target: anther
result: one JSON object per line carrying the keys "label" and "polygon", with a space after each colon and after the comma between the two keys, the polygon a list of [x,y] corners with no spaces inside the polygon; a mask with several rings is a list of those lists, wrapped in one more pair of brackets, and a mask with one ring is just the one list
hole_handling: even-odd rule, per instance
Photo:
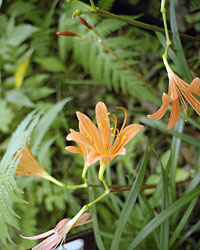
{"label": "anther", "polygon": [[99,122],[99,127],[102,128],[102,124],[100,123]]}
{"label": "anther", "polygon": [[103,118],[107,121],[109,121],[109,119],[107,118]]}
{"label": "anther", "polygon": [[126,135],[123,135],[122,139],[125,139],[126,137]]}

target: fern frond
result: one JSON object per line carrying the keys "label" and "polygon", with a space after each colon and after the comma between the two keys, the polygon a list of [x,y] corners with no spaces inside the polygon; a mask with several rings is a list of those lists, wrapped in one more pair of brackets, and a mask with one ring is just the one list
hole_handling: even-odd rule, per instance
{"label": "fern frond", "polygon": [[[67,46],[67,50],[72,49],[74,59],[81,64],[86,71],[90,71],[93,78],[97,80],[101,84],[106,85],[110,89],[113,87],[116,92],[119,92],[120,90],[127,91],[133,96],[143,99],[149,100],[156,103],[157,100],[148,89],[144,86],[142,81],[140,80],[132,73],[119,62],[114,56],[109,53],[97,42],[93,42],[93,43],[77,39],[71,40],[68,44],[68,37],[66,40]],[[109,47],[130,66],[134,68],[138,63],[137,59],[140,55],[138,51],[134,51],[136,41],[123,37],[110,37],[111,33],[120,30],[121,27],[123,27],[124,23],[115,20],[106,19],[96,22],[94,27],[98,32],[103,40],[104,43]],[[73,27],[73,32],[80,34],[82,34],[87,37],[93,37],[94,34],[86,29],[83,25],[76,23],[77,25]],[[88,17],[88,22],[93,25],[96,21],[91,19],[93,18]],[[67,16],[65,20],[66,29],[70,31],[71,27],[67,25]]]}
{"label": "fern frond", "polygon": [[102,19],[102,23],[101,21],[96,28],[96,29],[98,32],[102,37],[106,37],[107,36],[113,32],[114,32],[121,29],[122,27],[126,25],[126,23],[116,20],[110,19],[104,19],[103,21]]}
{"label": "fern frond", "polygon": [[32,120],[35,112],[33,112],[27,116],[17,128],[13,134],[9,144],[6,152],[0,164],[0,215],[1,227],[0,239],[4,245],[8,239],[11,243],[12,242],[9,235],[7,226],[10,225],[16,228],[18,228],[17,218],[20,218],[15,212],[12,207],[14,202],[19,202],[24,203],[25,201],[21,198],[22,190],[18,188],[18,187],[14,178],[15,171],[19,162],[20,157],[14,156],[17,150],[24,145],[25,140],[25,136],[31,132],[33,128],[33,124],[30,126]]}

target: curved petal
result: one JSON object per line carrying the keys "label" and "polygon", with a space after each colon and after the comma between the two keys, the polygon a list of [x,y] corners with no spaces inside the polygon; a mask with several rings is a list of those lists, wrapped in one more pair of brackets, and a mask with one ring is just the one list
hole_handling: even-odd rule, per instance
{"label": "curved petal", "polygon": [[92,143],[89,138],[82,134],[78,132],[75,132],[68,134],[66,138],[69,141],[74,141],[78,144],[79,143],[86,146],[87,147],[91,149],[94,149],[94,145]]}
{"label": "curved petal", "polygon": [[172,110],[170,116],[169,122],[168,124],[168,128],[169,130],[173,129],[176,123],[179,119],[180,115],[180,106],[178,98],[177,100],[172,103]]}
{"label": "curved petal", "polygon": [[28,237],[20,235],[20,237],[24,238],[25,239],[31,240],[35,240],[39,239],[44,238],[56,232],[55,231],[54,229],[51,230],[46,232],[35,236]]}
{"label": "curved petal", "polygon": [[91,216],[91,212],[89,211],[90,212],[85,212],[84,214],[80,216],[76,223],[75,223],[73,227],[81,226],[85,224],[87,224],[93,221],[94,220],[89,220],[87,219]]}
{"label": "curved petal", "polygon": [[88,166],[92,165],[98,161],[99,160],[103,158],[103,155],[98,154],[96,151],[93,151],[89,153],[87,157],[87,161],[86,162]]}
{"label": "curved petal", "polygon": [[106,106],[103,102],[98,102],[96,106],[96,118],[99,132],[102,143],[102,147],[104,152],[108,152],[106,151],[109,150],[110,144],[110,135],[111,137],[110,128],[110,123],[108,115],[108,112]]}
{"label": "curved petal", "polygon": [[33,248],[31,249],[34,250],[50,250],[55,246],[59,244],[62,239],[65,235],[64,235],[55,234],[51,236],[41,242]]}
{"label": "curved petal", "polygon": [[80,112],[76,112],[78,119],[81,124],[81,127],[89,137],[92,141],[94,144],[94,146],[98,152],[101,152],[102,149],[101,148],[100,139],[97,127],[94,124],[90,119],[89,117],[88,117],[84,114]]}
{"label": "curved petal", "polygon": [[117,137],[111,149],[110,154],[110,155],[117,154],[139,131],[145,126],[141,125],[131,124],[133,125],[129,125],[123,129],[123,130]]}
{"label": "curved petal", "polygon": [[185,98],[192,107],[196,112],[199,116],[200,114],[200,102],[192,93],[182,92],[182,94],[183,94]]}
{"label": "curved petal", "polygon": [[171,99],[173,101],[177,99],[178,99],[179,95],[177,89],[177,81],[175,77],[179,77],[177,75],[173,74],[174,75],[170,76],[169,81],[169,88],[168,95]]}
{"label": "curved petal", "polygon": [[77,153],[82,154],[81,150],[80,149],[80,148],[73,146],[69,146],[65,147],[66,150],[73,153]]}
{"label": "curved petal", "polygon": [[198,77],[194,78],[190,85],[186,88],[185,89],[184,91],[187,92],[192,93],[196,93],[194,94],[200,95],[200,78],[196,78]]}
{"label": "curved petal", "polygon": [[163,94],[162,99],[163,104],[161,106],[156,112],[151,115],[147,115],[147,117],[151,120],[158,120],[162,118],[165,114],[167,110],[169,104],[171,100],[171,99],[167,94]]}

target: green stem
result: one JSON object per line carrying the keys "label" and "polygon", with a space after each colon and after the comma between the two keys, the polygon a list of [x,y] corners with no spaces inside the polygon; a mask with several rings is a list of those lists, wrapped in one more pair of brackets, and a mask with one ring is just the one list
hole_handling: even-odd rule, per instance
{"label": "green stem", "polygon": [[162,14],[164,26],[165,33],[166,39],[166,46],[165,51],[163,55],[163,57],[165,57],[167,61],[167,59],[168,51],[171,44],[171,41],[169,37],[168,27],[167,26],[166,13],[165,4],[166,0],[161,0],[161,8],[160,10]]}
{"label": "green stem", "polygon": [[[104,16],[107,17],[121,21],[126,23],[137,27],[142,28],[153,31],[155,32],[155,31],[163,33],[166,31],[164,29],[157,26],[144,23],[139,21],[133,20],[132,19],[117,15],[114,14],[100,9],[98,8],[95,9],[97,10],[93,10],[92,13],[95,14],[99,14]],[[196,37],[195,37],[181,33],[178,34],[183,38],[194,41],[200,41],[200,38]],[[169,31],[170,33],[172,32],[170,31]]]}
{"label": "green stem", "polygon": [[153,93],[154,93],[154,95],[160,98],[160,94],[158,94],[156,90],[147,82],[146,83],[145,79],[141,76],[120,57],[102,41],[99,41],[100,44],[110,53],[122,64],[123,64],[125,68],[129,70],[135,77],[143,83],[146,87],[147,88]]}
{"label": "green stem", "polygon": [[93,9],[96,10],[96,7],[93,1],[94,0],[90,0],[90,3]]}
{"label": "green stem", "polygon": [[69,227],[70,227],[70,230],[73,226],[77,221],[81,215],[89,210],[91,206],[92,206],[98,202],[109,194],[109,192],[105,191],[103,194],[93,201],[83,206],[81,210],[68,222],[66,226]]}
{"label": "green stem", "polygon": [[[137,27],[142,28],[153,31],[164,33],[165,31],[164,29],[157,26],[144,23],[139,21],[133,20],[129,18],[123,17],[125,16],[120,16],[100,9],[94,5],[94,7],[93,7],[82,2],[77,0],[68,0],[68,2],[73,2],[77,4],[82,6],[87,9],[90,10],[90,13],[103,15],[103,16],[118,20],[126,23]],[[200,41],[200,38],[196,37],[195,37],[181,33],[178,34],[183,38],[194,41]],[[88,12],[84,12],[81,14],[88,14]],[[90,4],[93,6],[92,3]],[[169,31],[170,33],[172,32],[170,31]]]}
{"label": "green stem", "polygon": [[83,172],[82,173],[82,177],[85,183],[87,183],[88,186],[87,176],[87,172],[89,167],[85,164],[84,165]]}
{"label": "green stem", "polygon": [[55,184],[64,188],[74,189],[81,188],[85,188],[87,187],[87,183],[80,184],[76,185],[67,185],[59,181],[53,177],[49,175],[44,178],[50,181]]}

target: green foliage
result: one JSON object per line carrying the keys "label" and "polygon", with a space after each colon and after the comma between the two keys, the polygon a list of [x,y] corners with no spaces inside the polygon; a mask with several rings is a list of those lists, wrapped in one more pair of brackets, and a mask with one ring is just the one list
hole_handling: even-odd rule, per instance
{"label": "green foliage", "polygon": [[8,132],[9,126],[12,120],[14,115],[13,115],[12,111],[7,105],[6,101],[4,100],[0,100],[0,130],[4,132]]}
{"label": "green foliage", "polygon": [[[14,178],[15,171],[20,159],[13,156],[19,148],[23,146],[26,134],[28,133],[30,134],[35,125],[35,119],[33,119],[33,113],[31,113],[18,127],[12,136],[10,143],[9,142],[8,148],[0,164],[0,197],[1,201],[0,206],[1,230],[0,238],[5,245],[7,239],[11,241],[8,231],[7,224],[8,224],[17,228],[17,222],[16,218],[19,217],[15,212],[12,207],[14,202],[25,202],[21,197],[22,191],[17,185]],[[30,123],[32,119],[32,127]]]}
{"label": "green foliage", "polygon": [[[19,159],[15,154],[20,147],[24,147],[25,137],[28,133],[28,142],[33,153],[42,167],[53,176],[64,183],[70,185],[82,183],[81,175],[84,161],[80,155],[72,154],[65,150],[66,145],[73,145],[73,142],[65,142],[70,127],[77,131],[78,121],[74,114],[77,110],[87,114],[91,118],[95,117],[94,106],[99,101],[105,102],[111,114],[116,112],[115,107],[120,105],[128,109],[128,123],[142,123],[146,127],[126,147],[126,156],[117,156],[106,170],[106,180],[109,185],[125,185],[123,190],[110,193],[106,198],[91,208],[93,222],[80,230],[93,226],[95,240],[99,250],[112,249],[180,249],[185,248],[198,250],[200,246],[198,235],[200,227],[198,210],[199,186],[200,179],[199,168],[200,164],[199,117],[194,115],[194,111],[188,110],[188,123],[183,123],[184,115],[180,114],[180,121],[174,130],[167,130],[168,115],[161,121],[150,121],[145,115],[154,112],[162,102],[144,84],[144,80],[161,95],[167,91],[169,81],[161,59],[165,46],[165,34],[151,32],[128,25],[120,21],[94,14],[81,15],[101,36],[103,43],[141,76],[142,80],[121,63],[97,41],[80,40],[74,37],[57,36],[56,31],[69,30],[94,40],[98,39],[94,33],[79,22],[78,17],[71,19],[72,14],[79,6],[73,3],[67,4],[66,1],[10,0],[0,2],[0,139],[1,143],[0,148],[0,249],[9,250],[13,248],[25,249],[33,247],[36,243],[22,239],[18,235],[32,236],[52,229],[62,218],[74,216],[88,200],[92,201],[104,192],[104,187],[76,190],[67,190],[46,181],[30,177],[14,177]],[[199,2],[195,0],[188,3],[184,8],[188,11],[186,16],[180,11],[178,19],[174,6],[174,1],[170,1],[170,16],[172,45],[169,50],[170,66],[190,84],[192,78],[199,75],[198,43],[185,39],[182,46],[177,27],[182,17],[188,23],[184,22],[185,34],[190,28],[194,32],[199,31]],[[158,3],[152,0],[148,2],[139,0],[126,2],[137,11],[144,7],[142,15],[130,16],[130,19],[153,17],[152,21],[159,22],[161,17]],[[26,58],[30,58],[22,83],[17,89],[15,83],[15,75],[18,67]],[[97,169],[93,165],[89,170],[88,182],[100,185]],[[103,10],[110,11],[115,0],[99,0],[96,5]],[[148,138],[149,152],[142,158],[147,143],[145,134]],[[120,111],[117,121],[119,125],[123,123]],[[184,7],[180,3],[176,3],[178,8]],[[14,241],[15,247],[9,243]],[[116,3],[114,9],[118,8]],[[153,188],[148,187],[153,184]]]}

